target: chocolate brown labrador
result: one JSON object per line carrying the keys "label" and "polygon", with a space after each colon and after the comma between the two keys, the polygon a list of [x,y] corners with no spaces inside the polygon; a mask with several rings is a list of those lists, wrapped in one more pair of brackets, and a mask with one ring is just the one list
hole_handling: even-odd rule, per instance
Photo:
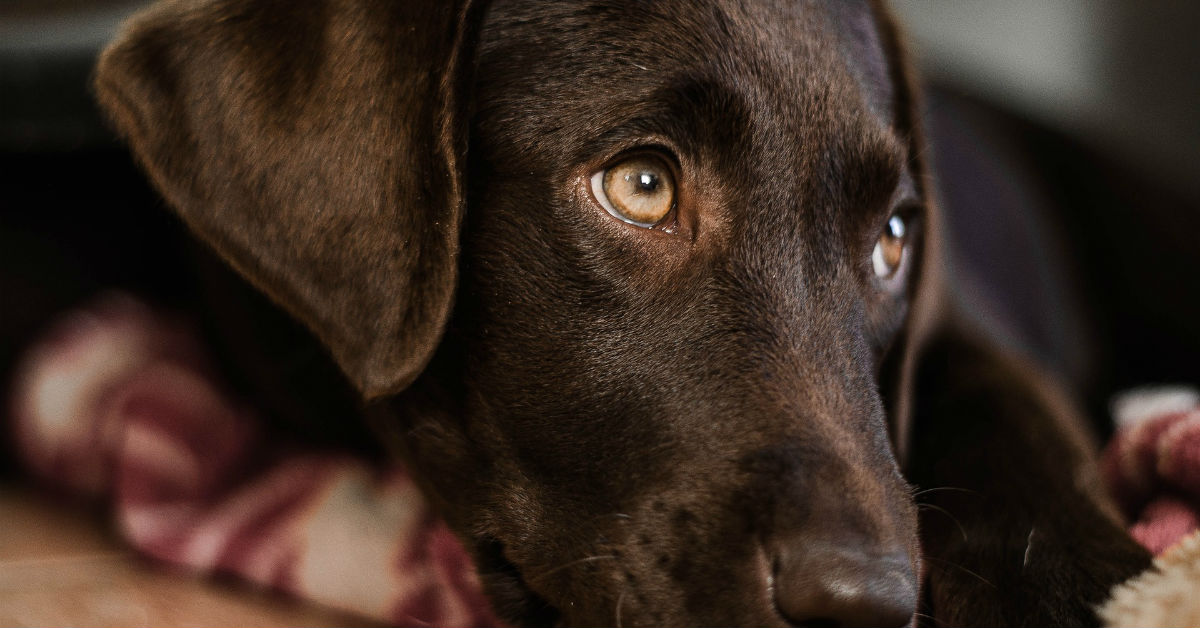
{"label": "chocolate brown labrador", "polygon": [[95,81],[99,98],[169,204],[235,268],[312,330],[367,400],[365,413],[378,433],[418,474],[429,496],[473,551],[486,589],[505,620],[527,625],[1085,625],[1110,587],[1149,564],[1098,487],[1090,438],[1054,380],[959,315],[942,269],[938,211],[930,194],[913,88],[893,20],[878,3],[702,0],[551,2],[540,0],[197,0],[160,2],[133,20],[102,58]]}

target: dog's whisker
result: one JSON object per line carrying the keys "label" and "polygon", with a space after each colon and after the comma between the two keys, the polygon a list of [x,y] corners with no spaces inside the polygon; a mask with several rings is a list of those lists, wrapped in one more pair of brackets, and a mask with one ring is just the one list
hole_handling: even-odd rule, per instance
{"label": "dog's whisker", "polygon": [[634,518],[630,515],[625,513],[619,512],[607,513],[609,514],[601,515],[597,516],[594,520],[599,519],[614,519],[631,520]]}
{"label": "dog's whisker", "polygon": [[1032,547],[1032,543],[1036,530],[1036,526],[1032,526],[1027,537],[1027,543],[1023,554],[1022,569],[1022,575],[1029,563]]}
{"label": "dog's whisker", "polygon": [[618,596],[615,606],[615,624],[616,628],[622,628],[622,606],[626,593],[626,589],[623,588]]}
{"label": "dog's whisker", "polygon": [[606,520],[617,519],[625,521],[629,521],[634,520],[632,516],[626,513],[618,512],[614,512],[605,514],[598,515],[589,520],[592,522]]}
{"label": "dog's whisker", "polygon": [[406,432],[407,437],[411,439],[417,438],[428,432],[436,432],[439,428],[430,424],[424,423],[410,428]]}
{"label": "dog's whisker", "polygon": [[931,615],[924,613],[918,612],[914,612],[914,616],[918,618],[924,619],[930,621],[933,625],[940,626],[945,626],[946,624],[937,618]]}
{"label": "dog's whisker", "polygon": [[915,499],[936,492],[959,492],[971,494],[978,494],[978,491],[964,488],[947,486],[941,487],[934,487],[918,490],[911,495]]}
{"label": "dog's whisker", "polygon": [[528,582],[534,582],[561,571],[580,564],[601,560],[609,560],[616,559],[617,555],[596,555],[586,557],[569,562],[550,569],[540,574],[528,578]]}
{"label": "dog's whisker", "polygon": [[941,563],[946,566],[953,567],[969,575],[994,588],[998,588],[993,583],[979,574],[961,565],[942,559],[934,557],[925,557],[925,560],[930,561],[935,561]]}
{"label": "dog's whisker", "polygon": [[929,509],[943,514],[956,524],[961,534],[964,542],[968,542],[969,540],[967,532],[963,525],[954,515],[944,508],[933,504],[924,503],[917,504],[918,509]]}

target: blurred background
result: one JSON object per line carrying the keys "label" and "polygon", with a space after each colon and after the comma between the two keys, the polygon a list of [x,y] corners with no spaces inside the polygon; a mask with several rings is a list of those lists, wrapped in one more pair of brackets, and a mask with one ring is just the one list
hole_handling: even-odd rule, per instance
{"label": "blurred background", "polygon": [[[1200,37],[1200,3],[1168,0],[1045,0],[967,1],[895,0],[892,4],[911,40],[915,63],[926,84],[924,112],[936,187],[953,240],[950,261],[962,306],[1008,343],[1034,354],[1075,385],[1102,435],[1108,428],[1108,404],[1114,392],[1149,383],[1200,383]],[[370,436],[353,421],[329,422],[356,406],[344,382],[309,336],[193,242],[146,184],[128,155],[107,130],[89,97],[89,76],[97,52],[141,0],[0,0],[0,513],[0,623],[194,624],[202,616],[218,625],[345,625],[348,621],[238,591],[224,591],[128,566],[121,543],[95,522],[33,498],[14,478],[16,456],[6,447],[6,392],[15,358],[58,314],[112,288],[134,291],[150,302],[190,314],[235,392],[268,417],[285,417],[290,435],[375,453]],[[22,603],[33,615],[15,615]]]}
{"label": "blurred background", "polygon": [[1200,144],[1200,44],[1197,40],[1200,9],[1195,3],[1168,1],[1101,0],[1048,2],[1037,0],[1007,0],[1003,2],[902,0],[892,2],[914,43],[920,66],[928,78],[972,94],[1054,128],[1060,129],[1157,183],[1200,198],[1200,179],[1197,161]]}
{"label": "blurred background", "polygon": [[[956,244],[953,265],[963,284],[963,302],[1009,340],[1042,357],[1078,384],[1091,408],[1101,416],[1113,391],[1146,382],[1200,381],[1200,245],[1200,44],[1200,3],[1128,0],[967,2],[899,0],[892,4],[910,38],[916,64],[927,85],[925,109],[937,184]],[[96,52],[115,32],[121,20],[144,3],[127,0],[7,0],[0,5],[0,295],[10,302],[0,309],[0,369],[52,313],[110,285],[131,287],[169,304],[186,305],[199,284],[218,302],[209,329],[231,325],[255,334],[267,322],[238,320],[241,301],[255,299],[248,291],[209,280],[195,268],[215,265],[194,250],[102,123],[88,94],[88,77]],[[262,374],[243,377],[246,391],[279,390],[273,403],[286,404],[292,381],[260,381]]]}
{"label": "blurred background", "polygon": [[967,301],[1077,382],[1096,417],[1102,416],[1113,392],[1141,384],[1200,381],[1200,94],[1200,2],[1093,0],[1087,2],[895,0],[892,4],[911,41],[916,64],[929,87],[926,108],[937,182],[956,240],[955,256]]}

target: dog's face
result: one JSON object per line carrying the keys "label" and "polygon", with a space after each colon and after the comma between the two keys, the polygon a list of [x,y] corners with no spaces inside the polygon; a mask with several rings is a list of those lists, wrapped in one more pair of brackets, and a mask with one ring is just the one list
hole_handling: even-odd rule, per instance
{"label": "dog's face", "polygon": [[495,2],[482,27],[472,124],[462,284],[454,321],[469,398],[462,411],[467,455],[483,462],[470,486],[439,486],[441,495],[472,495],[461,517],[492,544],[493,568],[493,588],[536,593],[573,623],[778,623],[781,619],[904,624],[915,610],[915,514],[890,450],[878,380],[881,362],[903,323],[921,207],[904,129],[897,129],[895,91],[870,7],[688,2],[616,2],[552,7],[540,2]]}
{"label": "dog's face", "polygon": [[[221,227],[201,216],[214,176],[191,175],[182,194],[169,155],[127,129],[170,200],[236,264],[313,326],[368,393],[417,382],[387,402],[408,457],[456,528],[475,543],[483,576],[502,614],[516,622],[581,624],[773,624],[904,625],[916,610],[919,564],[915,509],[893,455],[881,378],[895,370],[918,274],[925,210],[906,90],[894,56],[891,31],[874,5],[851,3],[686,1],[565,3],[499,0],[460,13],[454,46],[432,60],[451,67],[439,88],[457,98],[428,118],[453,130],[422,143],[424,129],[398,134],[405,143],[450,145],[449,167],[408,166],[395,176],[417,180],[398,194],[406,203],[466,208],[460,232],[455,214],[424,210],[451,235],[407,267],[404,295],[370,270],[347,312],[325,313],[338,267],[360,263],[329,251],[357,238],[353,221],[329,244],[319,229],[295,235],[261,217],[267,204],[281,204],[268,174],[239,176],[267,190],[216,184],[256,196],[250,229]],[[422,293],[420,316],[381,316],[402,321],[423,316],[436,331],[402,331],[437,356],[399,359],[411,376],[378,375],[387,359],[363,359],[347,327],[372,328],[370,304],[410,297]],[[249,111],[297,110],[298,126],[319,135],[328,129],[305,123],[304,107],[277,101],[311,96],[309,88],[248,90]],[[331,54],[265,73],[275,79],[319,82]],[[390,239],[362,232],[363,257],[385,258]],[[384,149],[353,152],[357,165],[370,153],[387,162],[396,154]],[[315,279],[292,277],[303,262],[319,267]],[[362,96],[352,80],[338,106]],[[423,287],[453,279],[456,264],[459,281],[448,290]],[[401,89],[395,82],[365,81],[380,90]],[[359,193],[361,173],[340,182]],[[262,247],[252,242],[255,228],[270,234]],[[391,127],[367,123],[382,139]],[[295,254],[316,240],[318,254]]]}

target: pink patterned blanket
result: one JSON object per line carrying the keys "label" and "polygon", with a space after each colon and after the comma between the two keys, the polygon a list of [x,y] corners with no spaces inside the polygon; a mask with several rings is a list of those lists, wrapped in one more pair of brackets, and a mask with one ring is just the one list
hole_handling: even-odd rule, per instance
{"label": "pink patterned blanket", "polygon": [[1139,390],[1121,395],[1113,405],[1118,429],[1105,451],[1101,468],[1110,490],[1134,523],[1131,529],[1133,536],[1154,554],[1158,556],[1200,527],[1200,392],[1187,388],[1160,388]]}
{"label": "pink patterned blanket", "polygon": [[63,319],[25,355],[14,382],[13,429],[25,468],[56,488],[109,503],[120,532],[134,548],[154,558],[204,573],[221,572],[333,607],[396,625],[485,626],[497,624],[481,591],[472,562],[456,538],[430,510],[405,468],[373,469],[352,458],[306,452],[263,437],[252,412],[222,390],[221,380],[208,365],[204,350],[186,330],[131,298],[111,295]]}
{"label": "pink patterned blanket", "polygon": [[[110,296],[69,315],[27,353],[14,382],[13,426],[25,467],[45,482],[79,495],[108,501],[122,534],[134,548],[152,557],[201,572],[221,572],[346,611],[397,625],[483,626],[496,624],[469,558],[456,538],[431,511],[404,468],[374,469],[355,459],[315,454],[263,437],[253,414],[225,391],[193,335],[130,297]],[[1200,526],[1200,397],[1186,389],[1128,394],[1115,405],[1120,427],[1103,460],[1105,478],[1133,521],[1133,536],[1157,554]]]}

